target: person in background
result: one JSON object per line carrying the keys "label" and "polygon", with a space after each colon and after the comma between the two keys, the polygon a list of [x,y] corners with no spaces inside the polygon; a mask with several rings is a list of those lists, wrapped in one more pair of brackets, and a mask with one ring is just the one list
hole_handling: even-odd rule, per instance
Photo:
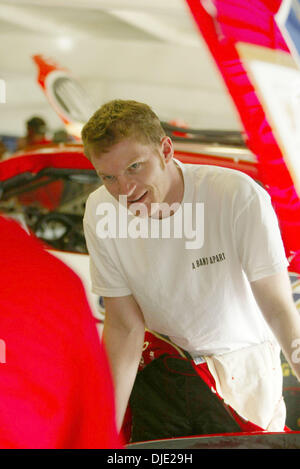
{"label": "person in background", "polygon": [[62,143],[73,143],[74,141],[74,140],[70,134],[64,129],[59,129],[53,133],[52,141],[57,144]]}
{"label": "person in background", "polygon": [[3,141],[0,138],[0,161],[7,159],[9,155],[8,149],[7,148]]}
{"label": "person in background", "polygon": [[121,449],[123,444],[116,428],[113,386],[105,349],[100,341],[95,322],[88,304],[83,286],[79,278],[64,264],[45,250],[36,238],[28,234],[14,221],[0,216],[1,276],[0,313],[0,449],[75,449],[80,448]]}
{"label": "person in background", "polygon": [[26,134],[24,138],[19,139],[17,147],[17,150],[21,150],[38,145],[43,145],[51,143],[51,140],[47,138],[47,125],[44,119],[35,115],[34,117],[30,118],[26,123]]}

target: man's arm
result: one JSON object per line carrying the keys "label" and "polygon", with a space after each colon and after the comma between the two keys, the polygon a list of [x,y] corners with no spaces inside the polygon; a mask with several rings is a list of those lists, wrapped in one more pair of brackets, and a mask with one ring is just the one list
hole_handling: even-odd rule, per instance
{"label": "man's arm", "polygon": [[136,376],[144,342],[145,327],[143,315],[138,305],[132,295],[121,297],[109,297],[104,298],[105,308],[105,319],[103,333],[103,337],[113,377],[115,389],[116,409],[117,427],[119,431],[122,425],[131,392]]}
{"label": "man's arm", "polygon": [[270,276],[251,282],[252,291],[265,319],[276,337],[286,358],[294,371],[300,382],[300,360],[297,348],[299,352],[300,340],[300,314],[295,305],[292,295],[291,285],[287,271],[283,271],[274,275]]}

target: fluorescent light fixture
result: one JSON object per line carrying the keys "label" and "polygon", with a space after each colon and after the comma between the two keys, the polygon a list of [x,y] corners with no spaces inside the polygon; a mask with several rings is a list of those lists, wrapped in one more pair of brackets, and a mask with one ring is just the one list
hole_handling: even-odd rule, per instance
{"label": "fluorescent light fixture", "polygon": [[57,39],[56,42],[60,50],[61,49],[63,51],[70,51],[73,47],[74,44],[72,39],[69,37],[61,37]]}

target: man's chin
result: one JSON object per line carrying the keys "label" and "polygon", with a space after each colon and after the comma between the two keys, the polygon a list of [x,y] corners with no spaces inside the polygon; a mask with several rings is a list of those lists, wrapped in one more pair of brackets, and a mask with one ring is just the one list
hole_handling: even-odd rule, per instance
{"label": "man's chin", "polygon": [[150,205],[143,203],[136,202],[128,205],[128,210],[135,216],[141,217],[142,218],[146,218],[150,216],[151,214],[151,209]]}

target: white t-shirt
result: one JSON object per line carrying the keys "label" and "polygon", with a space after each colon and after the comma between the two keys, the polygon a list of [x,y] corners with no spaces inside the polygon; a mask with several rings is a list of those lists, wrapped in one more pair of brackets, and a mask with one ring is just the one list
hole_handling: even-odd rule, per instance
{"label": "white t-shirt", "polygon": [[[193,357],[226,353],[275,339],[255,301],[249,282],[277,273],[288,266],[278,224],[269,196],[254,180],[239,171],[206,165],[184,165],[176,161],[182,170],[184,179],[184,196],[179,210],[172,216],[161,220],[148,218],[135,217],[115,200],[103,185],[89,196],[84,217],[84,228],[89,252],[93,292],[102,296],[114,297],[132,294],[141,308],[147,328],[168,336],[177,345],[188,351]],[[104,225],[104,212],[100,215],[101,210],[112,206],[117,216],[116,231],[112,224],[108,230],[111,237],[98,236]],[[145,233],[145,222],[148,227],[148,237],[124,237],[124,210],[128,216],[127,222],[130,227],[140,228],[140,233]],[[161,233],[160,238],[155,238],[156,229],[167,229],[171,219],[173,237],[167,238]],[[191,237],[191,226],[196,227],[196,221],[198,229],[193,248],[187,247]],[[183,223],[182,236],[174,235],[174,227]],[[192,224],[188,231],[184,213],[192,216]]]}

